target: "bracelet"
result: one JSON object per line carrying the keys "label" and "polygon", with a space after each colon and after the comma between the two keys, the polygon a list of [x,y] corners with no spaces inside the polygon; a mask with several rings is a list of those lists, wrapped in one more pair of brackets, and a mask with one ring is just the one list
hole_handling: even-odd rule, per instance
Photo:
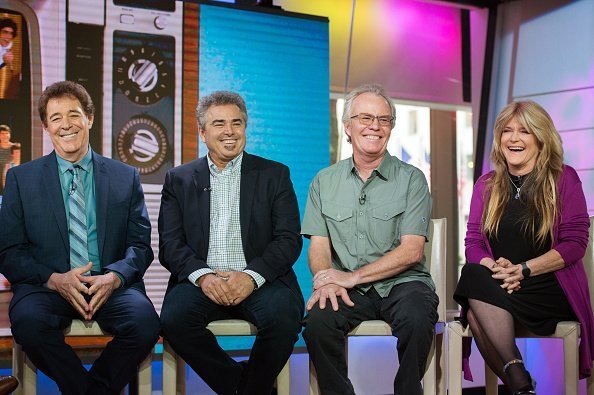
{"label": "bracelet", "polygon": [[254,287],[254,291],[255,291],[259,288],[257,283],[255,279],[251,276],[250,276],[252,283]]}
{"label": "bracelet", "polygon": [[506,374],[507,372],[507,368],[508,370],[509,366],[516,364],[524,364],[524,361],[520,359],[514,359],[506,363],[503,367],[503,370]]}

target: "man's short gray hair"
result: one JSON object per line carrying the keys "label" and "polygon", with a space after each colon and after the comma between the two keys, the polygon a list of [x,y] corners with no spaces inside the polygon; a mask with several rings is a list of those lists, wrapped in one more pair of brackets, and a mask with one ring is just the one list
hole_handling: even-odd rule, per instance
{"label": "man's short gray hair", "polygon": [[205,129],[206,125],[206,113],[211,106],[230,105],[236,105],[242,114],[245,126],[247,127],[248,118],[246,105],[244,99],[237,93],[229,91],[216,91],[200,99],[196,109],[196,116],[200,128]]}
{"label": "man's short gray hair", "polygon": [[[354,89],[347,95],[345,99],[343,112],[342,119],[343,123],[348,122],[353,114],[351,114],[351,110],[353,101],[360,95],[366,93],[372,93],[385,99],[386,102],[390,108],[391,112],[391,116],[395,119],[396,115],[396,110],[394,105],[392,101],[385,91],[382,85],[374,83],[372,84],[367,84],[361,85]],[[394,125],[394,121],[392,121],[392,126]]]}

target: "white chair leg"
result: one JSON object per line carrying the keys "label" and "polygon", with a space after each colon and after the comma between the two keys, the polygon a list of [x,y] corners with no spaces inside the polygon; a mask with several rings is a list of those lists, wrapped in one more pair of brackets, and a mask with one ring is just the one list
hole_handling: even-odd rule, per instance
{"label": "white chair leg", "polygon": [[317,373],[312,361],[311,362],[311,358],[309,361],[309,394],[312,395],[320,395],[319,386],[317,377]]}
{"label": "white chair leg", "polygon": [[485,362],[485,385],[486,395],[497,395],[498,393],[498,378],[497,376],[492,370]]}
{"label": "white chair leg", "polygon": [[462,392],[462,341],[463,337],[462,333],[463,329],[462,325],[457,322],[450,322],[448,325],[448,354],[447,358],[448,362],[447,364],[448,368],[447,370],[448,378],[448,395],[460,395]]}
{"label": "white chair leg", "polygon": [[578,367],[579,363],[578,344],[578,331],[573,331],[563,338],[564,359],[565,394],[578,394],[578,388],[579,372]]}
{"label": "white chair leg", "polygon": [[276,380],[277,391],[278,395],[290,395],[290,357],[277,377]]}
{"label": "white chair leg", "polygon": [[178,355],[176,355],[176,363],[177,367],[176,372],[176,383],[177,391],[176,395],[186,395],[186,364],[184,360]]}
{"label": "white chair leg", "polygon": [[446,395],[447,391],[446,378],[446,367],[445,338],[445,327],[443,332],[437,335],[435,341],[436,339],[435,353],[436,351],[436,361],[438,361],[436,368],[436,393],[439,395]]}
{"label": "white chair leg", "polygon": [[12,371],[13,376],[17,378],[19,382],[19,385],[15,391],[13,391],[13,395],[21,395],[25,392],[23,391],[24,379],[24,359],[25,355],[20,345],[16,343],[13,338],[12,361]]}
{"label": "white chair leg", "polygon": [[23,353],[24,368],[23,371],[23,395],[37,395],[37,369],[33,363],[25,356],[27,355]]}
{"label": "white chair leg", "polygon": [[163,395],[176,395],[177,389],[177,356],[167,341],[163,341]]}
{"label": "white chair leg", "polygon": [[152,395],[152,359],[153,351],[152,349],[148,356],[143,360],[139,366],[138,381],[138,395]]}

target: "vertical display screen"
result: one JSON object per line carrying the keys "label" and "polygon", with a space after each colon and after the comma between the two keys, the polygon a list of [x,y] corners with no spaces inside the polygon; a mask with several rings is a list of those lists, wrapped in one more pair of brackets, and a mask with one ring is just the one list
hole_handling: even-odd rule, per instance
{"label": "vertical display screen", "polygon": [[103,35],[103,26],[90,25],[86,24],[69,22],[66,27],[67,31],[66,62],[66,79],[83,85],[94,100],[95,110],[93,126],[89,137],[91,146],[97,153],[102,154],[103,117],[103,104],[101,98],[103,94]]}
{"label": "vertical display screen", "polygon": [[31,108],[29,44],[27,24],[25,18],[17,12],[0,8],[0,196],[4,194],[4,189],[7,170],[31,159]]}
{"label": "vertical display screen", "polygon": [[173,167],[173,145],[175,77],[174,73],[175,49],[175,39],[171,36],[129,32],[115,30],[114,35],[113,60],[113,157],[139,169],[142,183],[161,184],[167,170]]}
{"label": "vertical display screen", "polygon": [[0,99],[17,99],[19,94],[19,87],[21,79],[23,55],[23,18],[20,14],[2,12],[0,15]]}
{"label": "vertical display screen", "polygon": [[[201,5],[199,17],[199,98],[218,90],[231,90],[239,93],[245,98],[249,116],[246,146],[247,152],[282,162],[290,168],[292,180],[303,215],[310,182],[318,171],[329,164],[329,69],[328,21],[308,19],[254,12],[211,5]],[[300,258],[293,266],[307,301],[311,287],[311,276],[307,263],[307,240]],[[224,343],[227,349],[239,349],[248,347],[244,339]],[[199,141],[199,155],[204,156],[209,149]]]}

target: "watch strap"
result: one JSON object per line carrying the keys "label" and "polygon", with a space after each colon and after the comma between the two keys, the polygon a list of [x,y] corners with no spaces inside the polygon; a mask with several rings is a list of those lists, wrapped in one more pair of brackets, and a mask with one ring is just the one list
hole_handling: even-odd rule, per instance
{"label": "watch strap", "polygon": [[528,267],[526,262],[524,261],[525,262],[521,262],[522,272],[522,274],[525,279],[530,277],[531,271],[532,270]]}
{"label": "watch strap", "polygon": [[258,289],[259,288],[258,285],[257,281],[251,276],[250,276],[252,283],[254,287],[254,291]]}

